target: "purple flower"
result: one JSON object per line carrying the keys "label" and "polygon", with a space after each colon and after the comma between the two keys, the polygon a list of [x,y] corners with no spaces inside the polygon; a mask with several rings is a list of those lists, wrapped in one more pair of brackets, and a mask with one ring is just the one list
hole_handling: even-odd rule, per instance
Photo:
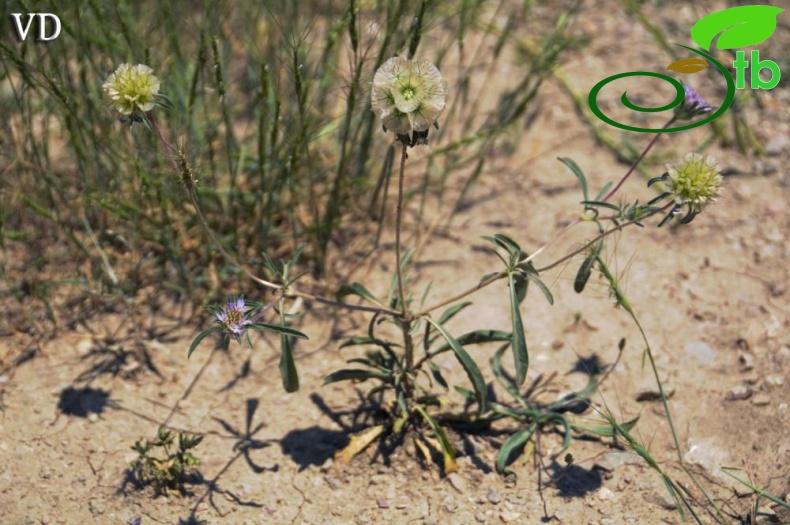
{"label": "purple flower", "polygon": [[246,326],[250,324],[252,320],[248,319],[244,311],[246,303],[242,295],[236,298],[229,297],[225,307],[216,311],[215,315],[217,322],[225,328],[229,332],[237,338],[244,332]]}
{"label": "purple flower", "polygon": [[675,113],[678,118],[686,120],[690,119],[698,115],[705,114],[714,110],[697,91],[687,84],[684,84],[685,97],[681,104],[675,108]]}

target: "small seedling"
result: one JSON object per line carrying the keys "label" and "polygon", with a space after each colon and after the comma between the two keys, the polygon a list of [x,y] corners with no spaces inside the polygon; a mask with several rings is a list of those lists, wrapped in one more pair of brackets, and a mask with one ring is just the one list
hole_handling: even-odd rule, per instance
{"label": "small seedling", "polygon": [[182,494],[186,493],[184,485],[196,472],[196,467],[200,464],[200,460],[191,452],[203,440],[203,436],[190,436],[180,432],[176,435],[178,440],[177,449],[173,451],[175,436],[173,432],[160,426],[156,439],[152,441],[146,440],[138,440],[132,448],[140,456],[130,463],[130,473],[139,487],[152,486],[156,495],[175,493]]}

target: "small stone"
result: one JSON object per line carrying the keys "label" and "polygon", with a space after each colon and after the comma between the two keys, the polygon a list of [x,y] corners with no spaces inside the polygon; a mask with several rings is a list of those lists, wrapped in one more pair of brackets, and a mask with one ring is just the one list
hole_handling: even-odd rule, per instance
{"label": "small stone", "polygon": [[721,472],[721,466],[728,464],[728,455],[727,450],[718,446],[713,442],[708,440],[698,439],[700,440],[690,440],[687,451],[684,455],[684,460],[689,463],[701,466],[710,474],[722,477],[725,477]]}
{"label": "small stone", "polygon": [[505,523],[515,522],[520,518],[521,513],[512,511],[502,511],[499,515],[500,520]]}
{"label": "small stone", "polygon": [[337,479],[331,476],[326,476],[324,479],[326,483],[332,490],[336,490],[342,486],[341,482]]}
{"label": "small stone", "polygon": [[449,496],[445,497],[442,503],[444,508],[448,513],[452,513],[456,512],[459,508],[459,504],[455,497],[447,495]]}
{"label": "small stone", "polygon": [[611,490],[606,487],[602,487],[597,491],[597,495],[600,500],[605,501],[611,500],[615,499],[614,494]]}
{"label": "small stone", "polygon": [[479,510],[475,512],[474,516],[476,521],[480,523],[485,523],[486,519],[486,514]]}
{"label": "small stone", "polygon": [[740,371],[743,372],[751,371],[754,367],[753,363],[754,359],[753,355],[749,353],[740,353],[738,358],[739,368]]}
{"label": "small stone", "polygon": [[626,452],[612,452],[603,455],[595,462],[594,467],[605,471],[610,472],[622,465],[631,464],[635,464],[644,465],[645,463],[641,457],[635,454]]}
{"label": "small stone", "polygon": [[491,489],[487,494],[486,499],[491,503],[496,505],[502,501],[502,498],[500,494],[497,490],[493,489]]}
{"label": "small stone", "polygon": [[387,499],[383,498],[378,498],[377,500],[377,504],[380,509],[386,509],[390,508],[390,505]]}
{"label": "small stone", "polygon": [[753,397],[751,401],[753,405],[758,406],[765,406],[769,405],[771,401],[769,397],[765,394],[761,394],[754,397]]}
{"label": "small stone", "polygon": [[732,388],[728,394],[725,399],[729,401],[745,400],[752,396],[752,390],[744,385],[739,385]]}
{"label": "small stone", "polygon": [[686,357],[693,358],[700,364],[705,365],[710,365],[715,363],[716,357],[716,353],[707,343],[701,342],[693,342],[687,344],[685,347],[685,351]]}
{"label": "small stone", "polygon": [[785,382],[783,376],[778,374],[769,374],[765,376],[765,383],[770,387],[778,387],[783,386]]}
{"label": "small stone", "polygon": [[769,140],[765,145],[765,151],[767,155],[773,156],[777,156],[782,154],[785,149],[790,149],[790,139],[786,134],[780,133]]}
{"label": "small stone", "polygon": [[452,487],[459,493],[464,493],[467,487],[466,482],[458,473],[452,473],[447,476],[447,479]]}
{"label": "small stone", "polygon": [[103,514],[105,512],[105,508],[102,502],[97,499],[89,499],[89,510],[94,516]]}

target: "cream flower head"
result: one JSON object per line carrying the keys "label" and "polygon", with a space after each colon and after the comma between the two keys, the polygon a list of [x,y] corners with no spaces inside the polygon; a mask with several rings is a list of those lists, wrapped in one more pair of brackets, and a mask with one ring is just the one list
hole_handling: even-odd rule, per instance
{"label": "cream flower head", "polygon": [[372,109],[383,121],[384,130],[394,132],[402,142],[410,146],[427,143],[427,133],[432,124],[438,128],[437,119],[445,107],[446,85],[437,67],[425,59],[413,60],[397,56],[388,60],[375,72],[371,94]]}
{"label": "cream flower head", "polygon": [[116,109],[124,115],[129,116],[139,112],[145,113],[154,107],[156,98],[159,92],[160,82],[150,67],[142,64],[133,65],[129,64],[121,64],[107,79],[102,87],[106,94],[111,98]]}
{"label": "cream flower head", "polygon": [[703,156],[697,153],[688,153],[682,159],[667,165],[668,177],[665,182],[675,201],[679,205],[688,204],[693,212],[698,213],[706,205],[714,201],[720,193],[722,178],[718,164],[714,158],[709,156]]}

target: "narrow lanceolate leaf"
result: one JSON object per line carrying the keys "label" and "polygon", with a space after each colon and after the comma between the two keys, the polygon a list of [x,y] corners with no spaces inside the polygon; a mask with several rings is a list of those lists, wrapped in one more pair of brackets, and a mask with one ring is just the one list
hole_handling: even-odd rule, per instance
{"label": "narrow lanceolate leaf", "polygon": [[473,304],[472,302],[464,302],[453,306],[445,310],[439,318],[438,323],[443,325],[458,313],[465,308]]}
{"label": "narrow lanceolate leaf", "polygon": [[415,409],[429,425],[434,432],[439,442],[442,449],[444,470],[445,474],[449,474],[458,470],[458,466],[456,460],[455,451],[446,434],[439,424],[427,412],[421,405],[415,405]]}
{"label": "narrow lanceolate leaf", "polygon": [[339,300],[346,295],[357,295],[378,305],[383,306],[379,300],[360,283],[354,283],[350,284],[346,284],[341,286],[336,295]]}
{"label": "narrow lanceolate leaf", "polygon": [[554,304],[553,296],[548,288],[539,277],[537,273],[527,272],[527,278],[535,284],[541,291],[550,305]]}
{"label": "narrow lanceolate leaf", "polygon": [[281,356],[279,366],[283,384],[283,388],[288,392],[296,392],[299,388],[299,381],[290,340],[284,333],[281,337]]}
{"label": "narrow lanceolate leaf", "polygon": [[190,346],[188,350],[188,356],[187,354],[188,359],[200,343],[204,339],[209,335],[215,332],[222,330],[222,327],[218,326],[214,326],[200,333],[195,339]]}
{"label": "narrow lanceolate leaf", "polygon": [[512,345],[516,378],[516,385],[521,386],[525,379],[528,368],[528,355],[523,325],[519,307],[519,302],[515,285],[515,275],[511,272],[508,277],[509,282],[511,309],[512,331]]}
{"label": "narrow lanceolate leaf", "polygon": [[470,355],[466,352],[461,344],[440,324],[430,318],[426,318],[440,333],[450,346],[462,366],[466,372],[473,386],[476,398],[479,405],[479,410],[481,413],[486,411],[487,403],[486,397],[487,393],[485,382],[479,368]]}
{"label": "narrow lanceolate leaf", "polygon": [[387,382],[392,382],[392,376],[381,372],[376,372],[371,370],[357,369],[341,369],[325,377],[323,384],[325,385],[336,382],[350,380],[356,380],[360,381],[368,379],[378,379]]}
{"label": "narrow lanceolate leaf", "polygon": [[501,366],[501,360],[502,356],[510,344],[508,343],[499,348],[491,359],[492,370],[497,380],[506,390],[523,408],[527,408],[528,404],[521,395],[517,389],[505,374]]}
{"label": "narrow lanceolate leaf", "polygon": [[260,322],[255,322],[248,325],[250,329],[255,329],[268,330],[276,332],[284,336],[290,336],[299,338],[304,339],[308,339],[308,336],[300,331],[283,326]]}
{"label": "narrow lanceolate leaf", "polygon": [[[580,422],[575,422],[570,425],[577,430],[591,433],[601,437],[613,437],[616,433],[616,429],[612,424],[602,425],[597,425]],[[619,425],[628,431],[630,431],[635,426],[638,421],[639,417],[636,418]]]}
{"label": "narrow lanceolate leaf", "polygon": [[558,157],[558,161],[559,160],[569,168],[576,176],[579,182],[583,195],[585,201],[589,199],[588,192],[588,188],[586,178],[583,172],[579,166],[571,159],[567,157]]}
{"label": "narrow lanceolate leaf", "polygon": [[508,473],[506,468],[513,453],[521,449],[534,433],[537,428],[537,424],[533,423],[528,426],[522,428],[512,435],[508,439],[502,446],[497,455],[495,466],[497,472],[502,475]]}

